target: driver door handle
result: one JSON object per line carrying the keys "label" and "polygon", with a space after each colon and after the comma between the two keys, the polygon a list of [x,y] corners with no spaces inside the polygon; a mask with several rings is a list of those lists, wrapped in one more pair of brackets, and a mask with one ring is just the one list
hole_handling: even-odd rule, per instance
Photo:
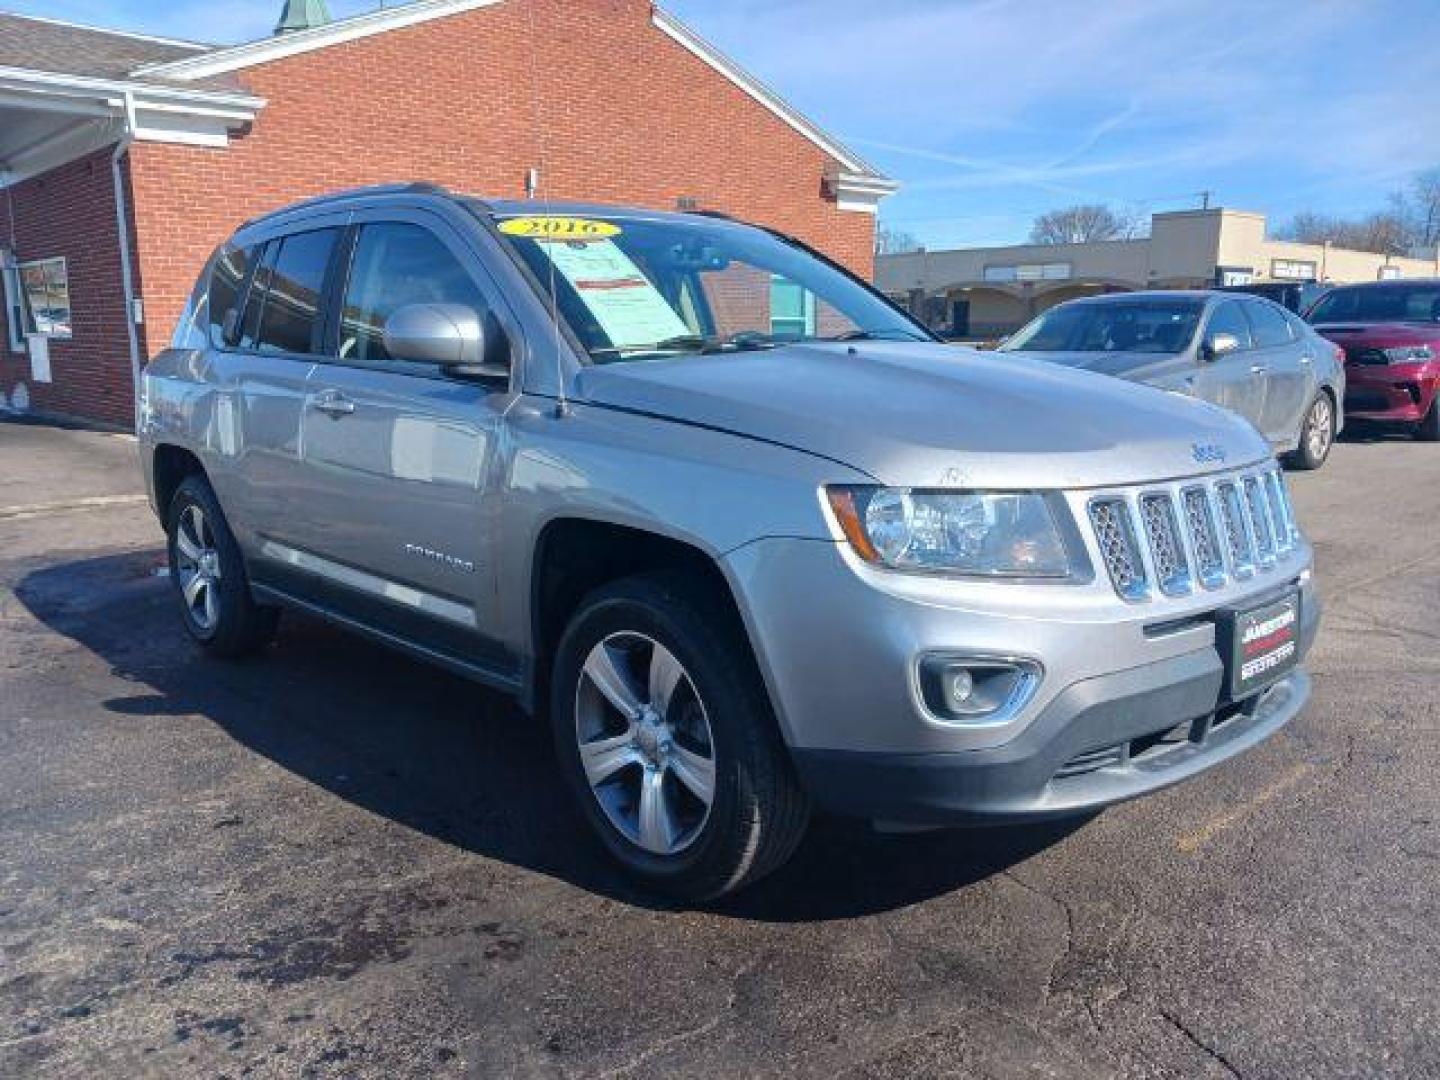
{"label": "driver door handle", "polygon": [[1314,357],[1308,354],[1306,354],[1301,356],[1300,363],[1304,365],[1309,365],[1313,363]]}
{"label": "driver door handle", "polygon": [[1252,374],[1264,374],[1269,370],[1266,364],[1251,364],[1250,370]]}
{"label": "driver door handle", "polygon": [[337,419],[353,414],[356,410],[355,403],[336,390],[326,390],[312,397],[310,401],[310,407],[331,417]]}

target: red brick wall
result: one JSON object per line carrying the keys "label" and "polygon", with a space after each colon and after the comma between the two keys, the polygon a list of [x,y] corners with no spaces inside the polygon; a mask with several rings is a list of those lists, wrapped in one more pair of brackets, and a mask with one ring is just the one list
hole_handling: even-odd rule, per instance
{"label": "red brick wall", "polygon": [[541,166],[548,195],[674,208],[679,197],[789,231],[868,276],[872,273],[873,216],[837,210],[821,193],[828,156],[652,25],[649,0],[509,0],[497,5],[239,71],[245,86],[269,101],[251,130],[223,150],[141,142],[132,149],[139,248],[151,342],[166,341],[205,257],[241,221],[304,196],[370,183],[424,178],[482,196],[521,197],[527,168]]}
{"label": "red brick wall", "polygon": [[30,409],[89,417],[129,427],[133,421],[131,378],[109,149],[105,149],[0,191],[0,246],[12,246],[20,262],[64,255],[67,261],[73,332],[71,340],[51,339],[49,349],[53,383],[37,383],[32,379],[29,356],[10,351],[5,311],[0,310],[0,389],[10,398],[21,381],[27,386]]}

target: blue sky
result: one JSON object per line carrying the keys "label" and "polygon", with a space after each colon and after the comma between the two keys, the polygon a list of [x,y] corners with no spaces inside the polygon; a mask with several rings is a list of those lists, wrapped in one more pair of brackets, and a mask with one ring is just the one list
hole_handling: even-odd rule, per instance
{"label": "blue sky", "polygon": [[[1219,204],[1263,211],[1279,222],[1301,209],[1352,215],[1376,208],[1415,171],[1440,165],[1440,0],[888,0],[671,0],[665,5],[904,186],[902,194],[886,202],[882,217],[934,247],[1021,241],[1037,213],[1079,201],[1103,201],[1135,213],[1197,205],[1199,191],[1212,190]],[[244,40],[269,33],[281,0],[2,0],[5,8],[127,29],[220,41]],[[375,0],[331,0],[336,17],[375,8]]]}

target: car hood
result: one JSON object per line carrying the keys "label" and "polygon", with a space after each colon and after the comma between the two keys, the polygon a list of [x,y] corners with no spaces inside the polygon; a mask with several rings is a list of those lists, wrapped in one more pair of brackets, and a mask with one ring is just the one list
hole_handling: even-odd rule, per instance
{"label": "car hood", "polygon": [[998,352],[997,356],[1043,361],[1135,381],[1142,381],[1158,367],[1176,360],[1176,354],[1143,354],[1121,351],[1055,351],[1035,352],[1017,350],[1013,352]]}
{"label": "car hood", "polygon": [[575,388],[578,400],[704,426],[803,450],[847,465],[892,485],[1015,488],[1088,488],[1183,477],[1266,459],[1270,449],[1250,423],[1202,402],[1117,379],[1023,358],[921,343],[799,344],[763,351],[594,366],[582,370]]}
{"label": "car hood", "polygon": [[1316,332],[1342,346],[1389,347],[1397,346],[1440,343],[1440,324],[1398,322],[1368,323],[1342,322],[1318,324],[1313,327]]}

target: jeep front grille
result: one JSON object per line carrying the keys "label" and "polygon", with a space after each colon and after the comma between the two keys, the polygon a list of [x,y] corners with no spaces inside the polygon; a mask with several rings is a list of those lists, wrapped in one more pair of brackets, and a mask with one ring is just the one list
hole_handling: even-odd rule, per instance
{"label": "jeep front grille", "polygon": [[1117,594],[1130,601],[1149,599],[1152,585],[1166,596],[1184,596],[1199,588],[1211,589],[1273,569],[1282,556],[1298,543],[1299,535],[1282,474],[1274,467],[1170,487],[1104,494],[1091,500],[1087,512],[1106,571]]}

